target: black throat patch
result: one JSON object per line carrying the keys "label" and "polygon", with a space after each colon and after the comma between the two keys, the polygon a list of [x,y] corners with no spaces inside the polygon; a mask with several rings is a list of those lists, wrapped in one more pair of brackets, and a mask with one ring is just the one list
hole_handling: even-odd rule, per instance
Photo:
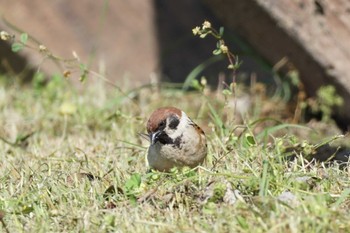
{"label": "black throat patch", "polygon": [[177,148],[181,148],[182,139],[181,141],[181,139],[183,135],[182,134],[178,137],[174,139],[170,138],[164,131],[157,137],[157,142],[158,140],[161,144],[166,145],[172,145],[172,146]]}

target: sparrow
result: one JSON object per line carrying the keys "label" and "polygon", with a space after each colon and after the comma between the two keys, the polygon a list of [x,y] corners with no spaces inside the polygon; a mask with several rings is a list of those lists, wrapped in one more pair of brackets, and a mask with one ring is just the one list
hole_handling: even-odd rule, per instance
{"label": "sparrow", "polygon": [[207,154],[207,148],[206,137],[204,131],[188,117],[184,111],[174,107],[163,107],[154,111],[151,115],[147,123],[147,131],[151,143],[148,150],[147,158],[149,166],[153,169],[165,172],[169,171],[172,167],[182,167],[187,166],[192,168],[201,164],[204,160]]}

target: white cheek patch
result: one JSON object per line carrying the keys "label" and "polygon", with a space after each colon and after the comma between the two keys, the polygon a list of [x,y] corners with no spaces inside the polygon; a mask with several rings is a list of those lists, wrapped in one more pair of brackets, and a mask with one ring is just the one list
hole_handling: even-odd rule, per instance
{"label": "white cheek patch", "polygon": [[178,137],[181,136],[188,126],[190,121],[186,114],[182,111],[182,116],[178,125],[176,128],[177,129],[169,129],[169,128],[166,130],[169,137],[172,137],[170,138],[174,139]]}

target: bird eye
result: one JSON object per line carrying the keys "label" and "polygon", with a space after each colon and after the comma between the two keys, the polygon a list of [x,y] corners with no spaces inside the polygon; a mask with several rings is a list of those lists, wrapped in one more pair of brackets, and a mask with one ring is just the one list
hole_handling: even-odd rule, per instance
{"label": "bird eye", "polygon": [[158,127],[161,128],[165,126],[165,121],[163,121],[159,123]]}

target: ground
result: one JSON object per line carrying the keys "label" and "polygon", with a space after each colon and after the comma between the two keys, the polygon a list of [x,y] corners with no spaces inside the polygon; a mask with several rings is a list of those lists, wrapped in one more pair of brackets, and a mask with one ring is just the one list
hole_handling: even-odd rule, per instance
{"label": "ground", "polygon": [[[80,88],[72,87],[66,79],[56,75],[50,82],[45,82],[38,76],[31,83],[23,85],[7,76],[1,78],[0,93],[0,152],[0,207],[1,231],[14,232],[348,232],[350,228],[349,202],[350,170],[336,163],[310,162],[304,158],[320,143],[333,140],[341,134],[332,125],[314,121],[292,123],[292,117],[285,116],[286,107],[283,100],[262,98],[257,91],[252,95],[248,111],[240,116],[233,104],[236,95],[225,92],[226,98],[219,92],[200,89],[187,92],[167,86],[150,85],[124,92],[108,87],[101,80],[94,80],[93,85],[81,84]],[[139,134],[145,132],[146,119],[156,107],[170,105],[179,107],[206,131],[209,151],[206,162],[196,169],[175,169],[166,174],[148,170],[145,157],[149,142]],[[287,149],[297,145],[302,150],[292,151],[293,159],[286,158]]]}

